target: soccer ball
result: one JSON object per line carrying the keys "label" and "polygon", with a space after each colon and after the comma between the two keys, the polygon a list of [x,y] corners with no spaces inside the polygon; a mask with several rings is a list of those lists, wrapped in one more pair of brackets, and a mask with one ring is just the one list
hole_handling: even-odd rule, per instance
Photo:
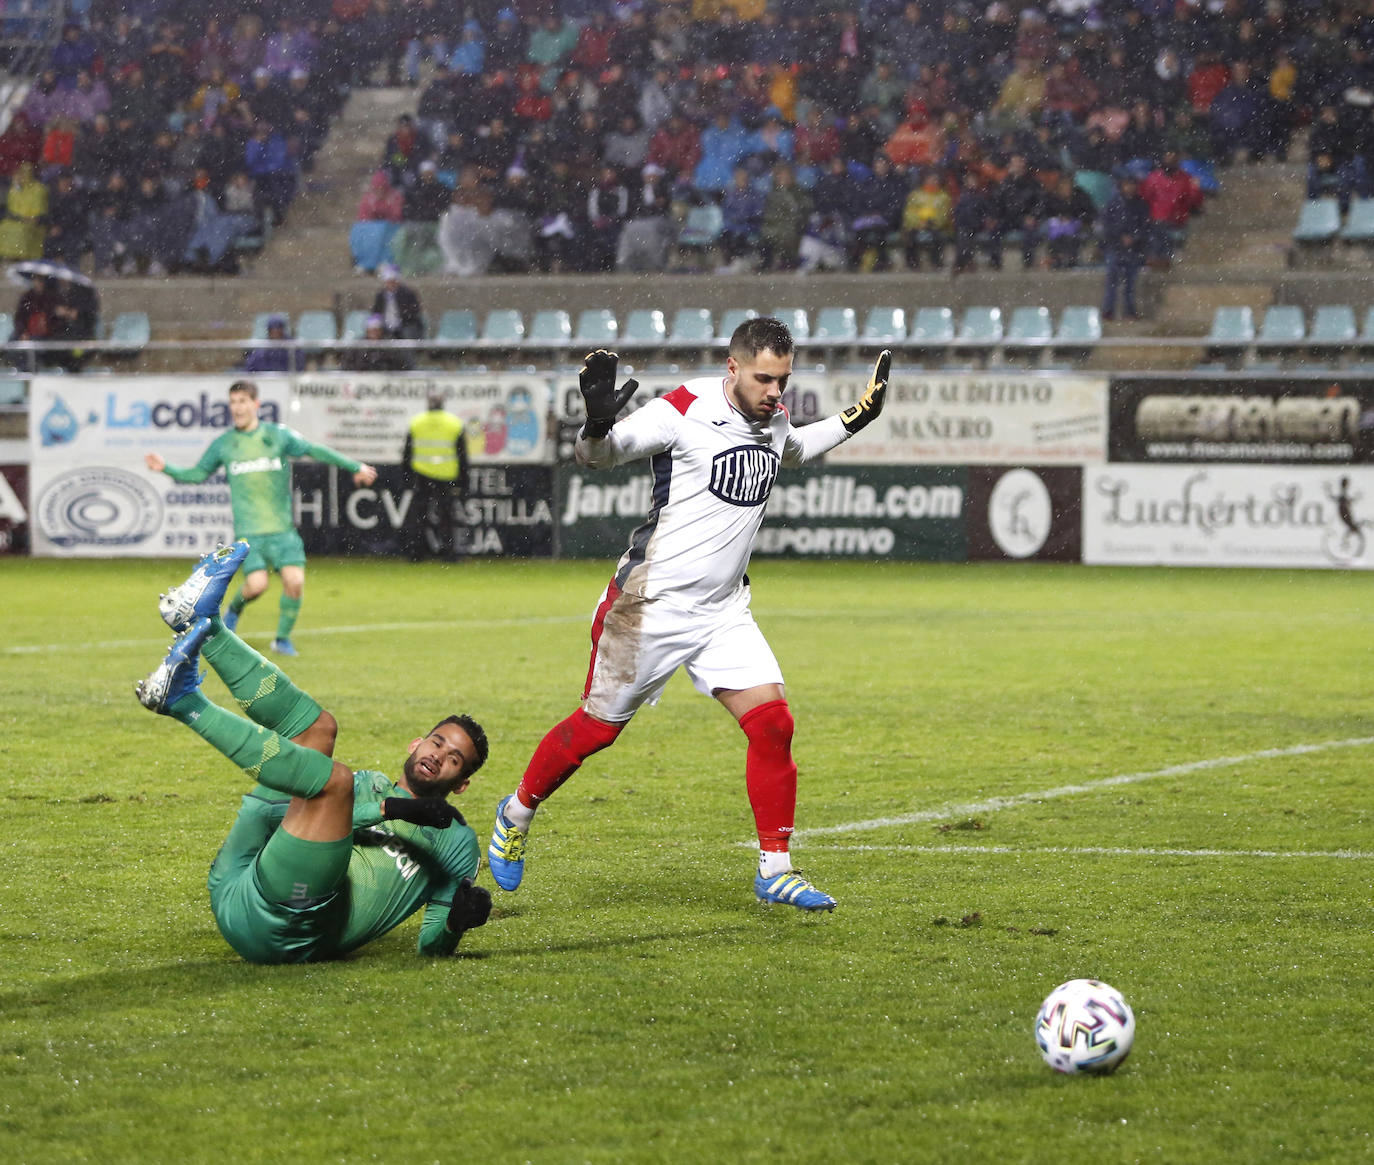
{"label": "soccer ball", "polygon": [[1133,1011],[1120,992],[1103,982],[1093,979],[1074,979],[1058,985],[1043,1001],[1036,1020],[1035,1035],[1043,1058],[1055,1071],[1070,1074],[1110,1074],[1125,1060],[1131,1049],[1135,1030]]}

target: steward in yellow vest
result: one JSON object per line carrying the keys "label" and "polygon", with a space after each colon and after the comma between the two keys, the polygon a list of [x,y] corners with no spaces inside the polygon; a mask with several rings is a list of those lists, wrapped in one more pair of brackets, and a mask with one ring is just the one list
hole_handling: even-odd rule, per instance
{"label": "steward in yellow vest", "polygon": [[411,419],[403,451],[403,461],[408,471],[412,493],[411,505],[406,514],[405,527],[410,558],[413,562],[428,557],[455,558],[458,550],[455,525],[455,509],[466,481],[468,460],[462,420],[444,409],[442,395],[433,393],[428,400],[428,408]]}

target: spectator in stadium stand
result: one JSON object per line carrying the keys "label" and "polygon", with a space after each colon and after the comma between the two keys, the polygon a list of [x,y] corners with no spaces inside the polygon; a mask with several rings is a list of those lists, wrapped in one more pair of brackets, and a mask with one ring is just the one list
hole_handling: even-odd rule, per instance
{"label": "spectator in stadium stand", "polygon": [[366,317],[364,334],[360,339],[367,342],[364,346],[342,348],[339,353],[338,365],[341,371],[380,373],[410,371],[415,367],[410,353],[385,342],[389,339],[381,316],[374,313]]}
{"label": "spectator in stadium stand", "polygon": [[1147,247],[1147,260],[1166,268],[1174,257],[1174,242],[1187,230],[1192,214],[1202,211],[1204,196],[1198,181],[1180,168],[1178,154],[1171,150],[1164,153],[1158,166],[1149,172],[1140,184],[1140,194],[1149,208],[1150,218],[1154,228],[1153,236]]}
{"label": "spectator in stadium stand", "polygon": [[50,184],[60,172],[70,171],[73,162],[76,139],[76,124],[68,117],[60,115],[50,120],[45,134],[41,158],[40,179]]}
{"label": "spectator in stadium stand", "polygon": [[973,270],[977,248],[982,245],[987,255],[989,267],[1000,270],[1002,257],[1000,227],[996,202],[991,189],[985,186],[979,172],[969,169],[963,172],[960,192],[953,208],[954,254],[952,273],[957,275]]}
{"label": "spectator in stadium stand", "polygon": [[133,194],[121,170],[113,170],[103,186],[92,195],[93,208],[88,221],[95,274],[99,277],[114,276],[127,260],[127,233],[134,210]]}
{"label": "spectator in stadium stand", "polygon": [[659,128],[650,139],[647,161],[662,167],[673,182],[689,180],[701,158],[700,132],[691,124],[683,113],[679,111],[671,114],[666,125]]}
{"label": "spectator in stadium stand", "polygon": [[494,25],[487,40],[486,57],[489,67],[512,73],[523,64],[528,63],[526,55],[527,32],[515,10],[510,7],[503,7],[497,13]]}
{"label": "spectator in stadium stand", "polygon": [[1090,195],[1076,184],[1072,175],[1065,173],[1060,175],[1052,189],[1046,193],[1043,212],[1042,232],[1051,269],[1066,269],[1078,266],[1082,246],[1092,238],[1093,225],[1097,217],[1097,209]]}
{"label": "spectator in stadium stand", "polygon": [[701,157],[692,174],[691,184],[698,192],[720,194],[730,186],[735,167],[744,156],[749,133],[728,108],[721,108],[717,113],[712,124],[701,132]]}
{"label": "spectator in stadium stand", "polygon": [[1209,118],[1217,155],[1223,162],[1231,159],[1237,151],[1242,151],[1245,158],[1256,159],[1276,154],[1281,148],[1276,127],[1275,104],[1266,91],[1255,82],[1249,62],[1237,61],[1231,66],[1231,80],[1214,97],[1209,110]]}
{"label": "spectator in stadium stand", "polygon": [[[486,734],[470,716],[449,716],[410,744],[399,781],[377,771],[354,771],[332,759],[338,722],[287,676],[233,633],[234,621],[218,612],[226,590],[241,563],[265,577],[259,539],[217,549],[201,558],[187,580],[160,598],[159,613],[179,635],[160,665],[134,688],[143,706],[184,723],[254,781],[211,868],[208,882],[212,912],[226,941],[244,960],[265,965],[333,960],[382,936],[424,906],[417,951],[426,956],[451,956],[466,931],[484,925],[491,911],[490,893],[472,883],[480,860],[475,836],[446,797],[462,793],[487,756]],[[200,692],[202,652],[246,719],[214,705]],[[269,463],[276,475],[290,475],[277,440],[268,455],[239,463]],[[307,444],[288,430],[287,447]],[[269,540],[280,546],[288,537],[282,533]],[[236,433],[240,446],[254,437]]]}
{"label": "spectator in stadium stand", "polygon": [[953,202],[940,170],[931,165],[924,170],[920,183],[910,193],[904,206],[901,224],[906,265],[913,270],[921,270],[923,254],[932,268],[939,269],[944,265],[944,249],[953,238]]}
{"label": "spectator in stadium stand", "polygon": [[420,164],[418,181],[402,193],[402,217],[407,223],[422,224],[436,224],[446,210],[451,199],[451,190],[439,180],[437,163],[430,158]]}
{"label": "spectator in stadium stand", "polygon": [[1103,209],[1100,220],[1105,267],[1101,317],[1108,322],[1116,318],[1119,305],[1127,321],[1138,318],[1135,290],[1138,273],[1145,260],[1147,245],[1152,232],[1148,205],[1139,193],[1137,179],[1128,171],[1123,171],[1118,181],[1118,192]]}
{"label": "spectator in stadium stand", "polygon": [[[484,181],[498,182],[515,162],[519,149],[519,142],[504,117],[495,115],[485,127],[485,132],[480,130],[471,145],[469,156]],[[598,132],[597,145],[599,149],[600,140]]]}
{"label": "spectator in stadium stand", "polygon": [[5,215],[0,222],[0,259],[36,259],[41,257],[46,233],[44,224],[48,210],[49,194],[47,186],[38,179],[34,162],[22,162],[13,177],[6,196]]}
{"label": "spectator in stadium stand", "polygon": [[619,171],[614,166],[603,166],[587,196],[587,209],[586,216],[589,227],[587,238],[588,266],[590,271],[609,271],[613,269],[621,230],[631,217],[631,194]]}
{"label": "spectator in stadium stand", "polygon": [[377,270],[382,285],[376,294],[372,306],[372,314],[382,318],[385,338],[414,340],[424,338],[425,323],[421,301],[413,288],[401,282],[399,269],[393,264],[385,264]]}
{"label": "spectator in stadium stand", "polygon": [[586,198],[580,193],[567,156],[556,154],[551,157],[548,169],[534,180],[534,198],[541,212],[534,225],[533,241],[536,263],[540,271],[554,274],[580,270],[584,254],[583,241],[588,230]]}
{"label": "spectator in stadium stand", "polygon": [[[743,576],[779,459],[790,465],[812,461],[862,429],[882,412],[891,353],[881,353],[861,401],[835,416],[795,430],[779,402],[792,368],[794,340],[780,320],[759,317],[743,324],[731,338],[725,376],[694,378],[664,399],[650,401],[617,423],[616,417],[639,386],[634,380],[616,387],[617,357],[603,350],[588,355],[578,378],[588,417],[575,443],[578,464],[600,470],[652,456],[660,488],[652,519],[653,539],[635,538],[602,597],[595,620],[593,659],[582,704],[539,743],[514,792],[498,804],[487,857],[494,880],[506,891],[516,890],[523,878],[527,837],[539,806],[562,786],[590,756],[610,746],[642,705],[653,700],[679,666],[686,667],[699,691],[717,698],[747,738],[746,781],[760,847],[754,890],[757,898],[810,910],[831,910],[837,904],[794,870],[788,852],[795,814],[796,770],[791,744],[793,724],[776,662],[748,612],[749,588]],[[772,457],[767,474],[739,474],[737,484],[707,483],[713,452],[718,462],[732,443]]]}
{"label": "spectator in stadium stand", "polygon": [[579,28],[573,21],[565,19],[557,11],[549,10],[544,15],[541,23],[530,33],[527,43],[526,56],[529,61],[544,68],[560,68],[568,64],[579,39]]}
{"label": "spectator in stadium stand", "polygon": [[784,124],[782,111],[775,106],[768,106],[763,113],[763,125],[749,134],[745,146],[745,159],[757,159],[755,167],[767,168],[777,161],[792,161],[795,155],[795,136],[793,131]]}
{"label": "spectator in stadium stand", "polygon": [[74,174],[67,172],[58,175],[49,197],[42,257],[64,262],[74,267],[78,266],[89,247],[89,200],[86,193],[76,187]]}
{"label": "spectator in stadium stand", "polygon": [[1187,75],[1186,84],[1187,101],[1196,114],[1207,115],[1214,99],[1231,80],[1230,70],[1215,51],[1205,48],[1195,56],[1193,64]]}
{"label": "spectator in stadium stand", "polygon": [[1007,172],[997,185],[995,193],[1000,234],[1005,238],[1019,233],[1022,269],[1031,269],[1035,264],[1035,257],[1040,243],[1044,209],[1043,205],[1045,189],[1040,180],[1030,172],[1024,155],[1014,153],[1008,160]]}
{"label": "spectator in stadium stand", "polygon": [[458,41],[450,53],[447,64],[452,73],[459,76],[479,76],[484,72],[486,57],[485,39],[481,25],[476,19],[467,19],[461,28]]}
{"label": "spectator in stadium stand", "polygon": [[254,180],[262,203],[277,227],[284,222],[287,209],[295,195],[298,178],[295,161],[290,154],[285,136],[268,122],[257,122],[254,127],[252,136],[244,147],[243,167]]}
{"label": "spectator in stadium stand", "polygon": [[35,126],[25,111],[21,109],[14,114],[9,126],[0,134],[0,178],[10,179],[23,163],[37,164],[41,159],[43,140],[43,133],[40,127]]}
{"label": "spectator in stadium stand", "polygon": [[1357,184],[1356,143],[1354,118],[1349,116],[1343,119],[1336,105],[1322,105],[1309,130],[1308,141],[1309,159],[1306,184],[1306,198],[1337,197],[1344,215]]}
{"label": "spectator in stadium stand", "polygon": [[673,73],[666,63],[658,63],[651,74],[641,85],[637,108],[639,119],[651,136],[667,123],[676,108],[675,96],[676,87],[673,81]]}
{"label": "spectator in stadium stand", "polygon": [[764,194],[755,187],[749,169],[738,165],[734,171],[731,184],[721,199],[723,225],[720,240],[722,255],[725,261],[717,273],[733,273],[749,269],[751,265],[750,257],[755,249],[763,211]]}
{"label": "spectator in stadium stand", "polygon": [[616,127],[607,132],[603,138],[602,161],[623,171],[638,172],[646,162],[650,135],[634,113],[627,112],[622,114]]}
{"label": "spectator in stadium stand", "polygon": [[403,189],[418,179],[418,165],[432,154],[431,145],[415,124],[414,119],[408,114],[401,114],[397,119],[394,130],[385,143],[382,153],[382,164],[386,170],[392,185]]}
{"label": "spectator in stadium stand", "polygon": [[831,159],[841,153],[841,141],[834,116],[818,104],[812,104],[807,111],[802,125],[798,126],[794,132],[794,150],[800,151],[804,150],[813,164],[822,167],[827,166]]}
{"label": "spectator in stadium stand", "polygon": [[266,339],[274,343],[249,347],[239,366],[244,372],[258,374],[299,372],[305,369],[305,353],[297,347],[284,345],[279,342],[291,339],[287,317],[281,314],[274,314],[267,320]]}
{"label": "spectator in stadium stand", "polygon": [[1162,112],[1157,110],[1145,100],[1134,102],[1130,110],[1130,117],[1118,140],[1119,154],[1126,162],[1139,168],[1152,164],[1161,157],[1164,149],[1163,119]]}
{"label": "spectator in stadium stand", "polygon": [[810,193],[797,184],[794,168],[788,162],[780,161],[773,166],[772,184],[764,200],[762,218],[759,230],[759,248],[762,267],[765,271],[796,269],[799,261],[799,247],[814,206]]}
{"label": "spectator in stadium stand", "polygon": [[34,275],[29,279],[26,287],[20,295],[13,312],[12,330],[7,339],[12,342],[33,341],[45,341],[50,339],[54,322],[53,311],[56,305],[56,294],[55,281],[43,275]]}
{"label": "spectator in stadium stand", "polygon": [[254,213],[228,212],[214,194],[210,173],[202,167],[195,171],[187,196],[191,209],[192,232],[180,257],[180,267],[199,274],[233,274],[238,270],[238,260],[232,249],[236,238],[251,232],[259,225]]}
{"label": "spectator in stadium stand", "polygon": [[909,186],[906,178],[894,171],[887,157],[879,152],[874,158],[870,176],[856,185],[855,200],[852,209],[854,217],[850,224],[855,241],[850,265],[861,272],[891,269],[890,240],[899,232],[903,213],[909,193]]}
{"label": "spectator in stadium stand", "polygon": [[1045,103],[1046,77],[1039,64],[1030,58],[1020,58],[1015,63],[1013,70],[1005,79],[989,112],[989,118],[994,123],[1022,127],[1027,126],[1040,115]]}
{"label": "spectator in stadium stand", "polygon": [[939,164],[947,147],[947,139],[942,126],[924,110],[910,110],[905,120],[900,123],[883,146],[883,152],[894,165],[904,169],[913,169]]}
{"label": "spectator in stadium stand", "polygon": [[666,264],[668,246],[672,238],[671,189],[662,168],[652,163],[647,163],[641,168],[639,181],[631,185],[632,206],[630,219],[623,228],[617,245],[616,266],[617,271],[662,271]]}
{"label": "spectator in stadium stand", "polygon": [[516,74],[517,95],[512,108],[512,120],[514,125],[523,128],[537,122],[542,123],[550,121],[554,114],[554,104],[552,98],[544,92],[538,71],[531,65],[521,65]]}

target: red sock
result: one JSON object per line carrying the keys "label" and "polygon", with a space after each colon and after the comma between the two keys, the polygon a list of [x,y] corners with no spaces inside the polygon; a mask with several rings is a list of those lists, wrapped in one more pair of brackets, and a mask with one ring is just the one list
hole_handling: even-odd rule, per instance
{"label": "red sock", "polygon": [[624,726],[594,719],[579,708],[548,732],[535,751],[517,789],[516,796],[523,805],[532,809],[558,789],[577,769],[585,759],[613,743]]}
{"label": "red sock", "polygon": [[761,851],[786,852],[794,826],[797,784],[797,769],[790,753],[794,724],[786,699],[779,699],[755,707],[740,718],[739,722],[748,739],[746,778],[748,796],[754,813]]}

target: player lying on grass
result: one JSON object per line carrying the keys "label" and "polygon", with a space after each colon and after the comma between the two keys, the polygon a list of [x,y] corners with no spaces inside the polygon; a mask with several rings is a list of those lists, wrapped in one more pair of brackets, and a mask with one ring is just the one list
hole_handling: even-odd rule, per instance
{"label": "player lying on grass", "polygon": [[588,354],[579,379],[588,417],[575,445],[578,463],[601,469],[649,456],[653,474],[653,505],[599,601],[591,628],[592,654],[581,706],[544,736],[514,793],[500,802],[487,852],[496,884],[513,891],[522,880],[526,837],[536,810],[591,755],[611,745],[642,704],[655,703],[673,672],[683,666],[698,690],[715,698],[737,720],[747,739],[745,779],[761,850],[754,892],[761,901],[785,903],[807,910],[832,910],[837,903],[793,869],[788,851],[795,817],[798,772],[792,756],[793,724],[778,663],[751,613],[747,566],[778,468],[811,462],[862,429],[881,412],[889,377],[890,352],[880,354],[863,399],[836,416],[794,429],[781,402],[793,370],[794,339],[782,321],[764,316],[744,322],[731,336],[725,376],[695,378],[616,423],[616,416],[639,386],[632,379],[616,390],[617,356],[604,350]]}
{"label": "player lying on grass", "polygon": [[[411,743],[398,781],[376,771],[354,771],[332,759],[337,721],[279,669],[225,627],[218,614],[229,581],[250,551],[243,540],[204,556],[185,582],[161,598],[162,617],[178,634],[161,665],[135,687],[140,703],[185,724],[258,782],[243,799],[237,818],[211,868],[208,882],[212,912],[225,939],[246,960],[262,963],[306,962],[337,957],[383,935],[424,905],[418,945],[422,954],[450,955],[466,930],[485,924],[492,906],[489,891],[472,884],[480,861],[476,836],[445,798],[463,792],[489,752],[483,729],[467,715],[450,716]],[[248,721],[212,704],[200,690],[201,655],[225,683]]]}

